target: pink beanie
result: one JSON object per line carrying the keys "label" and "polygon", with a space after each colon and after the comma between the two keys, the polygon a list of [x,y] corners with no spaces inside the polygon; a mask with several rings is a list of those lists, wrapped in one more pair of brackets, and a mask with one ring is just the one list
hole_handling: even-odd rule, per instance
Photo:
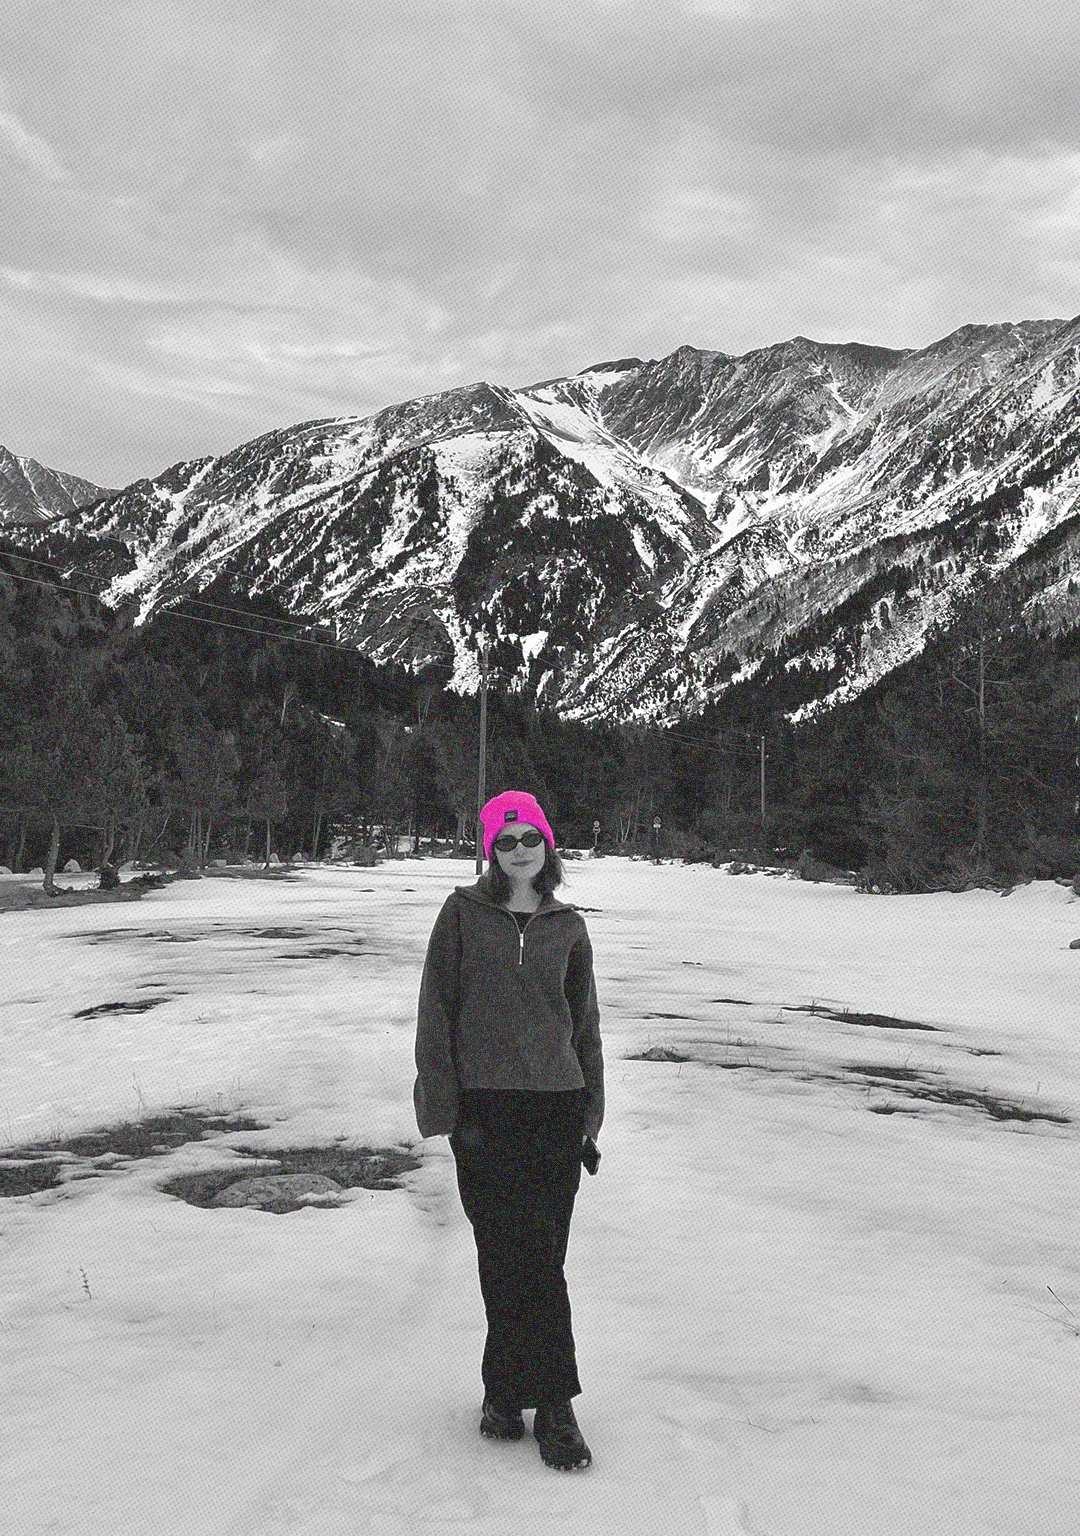
{"label": "pink beanie", "polygon": [[493,842],[508,823],[512,825],[520,821],[533,825],[542,833],[554,852],[555,846],[552,830],[542,809],[534,797],[526,793],[517,791],[507,791],[489,800],[480,811],[480,820],[484,829],[484,857],[490,862],[493,856]]}

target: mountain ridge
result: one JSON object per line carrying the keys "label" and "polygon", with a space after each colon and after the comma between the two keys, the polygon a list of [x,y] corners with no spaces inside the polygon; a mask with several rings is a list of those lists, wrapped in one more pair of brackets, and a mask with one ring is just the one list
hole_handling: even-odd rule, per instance
{"label": "mountain ridge", "polygon": [[672,720],[698,711],[737,680],[783,668],[803,690],[789,714],[797,720],[853,696],[914,655],[979,575],[1024,585],[1046,564],[1042,607],[1025,597],[1030,618],[1067,627],[1080,622],[1071,583],[1080,544],[1080,318],[966,326],[920,350],[796,338],[735,357],[684,345],[660,360],[618,359],[518,389],[482,381],[392,406],[367,417],[337,417],[274,430],[217,457],[186,461],[90,504],[18,529],[23,543],[100,549],[95,578],[107,601],[136,603],[138,619],[221,578],[315,620],[334,620],[340,637],[375,659],[447,667],[453,688],[475,688],[479,639],[485,633],[505,683],[571,718]]}
{"label": "mountain ridge", "polygon": [[45,523],[56,517],[68,516],[77,509],[113,495],[115,491],[100,487],[80,477],[46,467],[34,459],[16,455],[0,443],[0,529],[7,524],[36,524]]}

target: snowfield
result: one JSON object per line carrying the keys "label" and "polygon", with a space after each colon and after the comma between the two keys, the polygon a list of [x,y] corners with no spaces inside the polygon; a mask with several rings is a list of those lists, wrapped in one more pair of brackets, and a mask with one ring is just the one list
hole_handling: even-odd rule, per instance
{"label": "snowfield", "polygon": [[[598,1177],[582,1176],[566,1267],[583,1392],[574,1405],[595,1464],[576,1475],[546,1469],[532,1437],[507,1445],[478,1436],[484,1320],[471,1231],[459,1205],[447,1139],[419,1140],[412,1111],[414,1007],[427,936],[446,892],[473,879],[471,862],[422,859],[364,869],[306,866],[289,882],[218,879],[178,882],[135,903],[0,914],[0,1138],[10,1147],[189,1104],[248,1113],[271,1128],[205,1140],[49,1191],[0,1200],[0,1348],[4,1387],[0,1506],[6,1536],[644,1536],[1075,1536],[1080,1526],[1080,1265],[1077,1214],[1080,1096],[1080,901],[1049,882],[998,895],[869,897],[841,887],[613,859],[572,863],[560,896],[583,907],[595,950],[608,1097]],[[351,1189],[342,1207],[289,1213],[196,1208],[157,1189],[172,1174],[225,1165],[229,1146],[308,1146],[342,1136],[373,1148],[410,1144],[424,1159],[396,1190]],[[89,1007],[166,996],[149,1011],[73,1017]],[[689,1060],[627,1060],[657,1045]]]}

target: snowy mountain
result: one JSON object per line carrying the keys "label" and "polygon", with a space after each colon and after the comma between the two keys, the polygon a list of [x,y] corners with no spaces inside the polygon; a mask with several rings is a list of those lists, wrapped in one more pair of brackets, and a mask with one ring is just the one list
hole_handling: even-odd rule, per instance
{"label": "snowy mountain", "polygon": [[136,601],[141,617],[222,577],[236,590],[272,595],[292,612],[337,623],[338,634],[377,660],[451,662],[455,687],[475,687],[477,636],[487,633],[501,678],[572,718],[671,720],[696,711],[740,677],[784,676],[795,719],[858,693],[921,649],[927,632],[982,570],[997,574],[1033,623],[1071,629],[1080,616],[1080,320],[967,327],[918,352],[795,340],[737,357],[685,347],[658,361],[626,359],[518,390],[482,383],[393,407],[369,418],[311,422],[268,434],[219,458],[188,462],[20,536],[65,554],[86,575],[86,550],[108,601]]}
{"label": "snowy mountain", "polygon": [[117,493],[100,487],[78,477],[47,468],[31,458],[19,457],[0,444],[0,528],[13,524],[35,525],[71,515],[75,510]]}

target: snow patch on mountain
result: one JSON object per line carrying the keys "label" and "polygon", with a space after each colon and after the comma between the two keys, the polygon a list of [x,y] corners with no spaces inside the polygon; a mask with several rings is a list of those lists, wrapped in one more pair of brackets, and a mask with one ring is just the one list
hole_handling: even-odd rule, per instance
{"label": "snow patch on mountain", "polygon": [[828,696],[793,708],[796,720],[852,697],[917,652],[972,568],[1024,571],[1023,584],[1044,578],[1047,622],[1070,623],[1078,543],[1064,524],[1077,519],[1080,488],[1080,321],[967,327],[916,353],[800,339],[737,357],[685,347],[660,360],[625,359],[517,390],[482,382],[391,407],[370,418],[345,417],[274,431],[219,458],[184,463],[71,516],[75,536],[125,543],[135,569],[113,580],[106,599],[136,598],[141,618],[220,577],[251,594],[269,594],[299,616],[335,616],[341,637],[374,658],[420,667],[435,659],[452,662],[453,687],[472,692],[478,684],[477,634],[489,634],[504,679],[575,719],[673,719],[774,666]]}
{"label": "snow patch on mountain", "polygon": [[445,538],[448,560],[456,565],[464,553],[470,534],[482,518],[490,498],[491,477],[504,445],[485,433],[474,432],[461,435],[435,444],[433,451],[440,476],[450,495],[450,505],[447,517]]}
{"label": "snow patch on mountain", "polygon": [[[324,452],[314,451],[308,461],[315,479],[321,469],[323,484],[342,483],[361,471],[370,455],[374,442],[371,418],[337,418],[329,423]],[[387,444],[383,451],[392,451]]]}
{"label": "snow patch on mountain", "polygon": [[[894,605],[888,629],[867,622],[863,630],[856,665],[838,685],[822,698],[811,700],[786,714],[787,719],[793,726],[820,717],[839,705],[857,697],[898,667],[918,655],[924,647],[927,633],[934,625],[947,619],[951,611],[953,599],[947,590],[936,593],[923,594],[918,602]],[[825,649],[815,654],[823,660],[831,654]],[[838,658],[833,654],[829,665],[835,666]]]}
{"label": "snow patch on mountain", "polygon": [[532,661],[543,649],[547,642],[549,632],[541,629],[533,634],[520,637],[522,653],[526,662]]}
{"label": "snow patch on mountain", "polygon": [[670,529],[681,523],[676,496],[659,471],[631,450],[582,409],[560,398],[552,389],[539,389],[534,394],[516,392],[514,398],[537,430],[559,451],[584,466],[600,484],[614,489],[629,488],[658,511],[668,514]]}

